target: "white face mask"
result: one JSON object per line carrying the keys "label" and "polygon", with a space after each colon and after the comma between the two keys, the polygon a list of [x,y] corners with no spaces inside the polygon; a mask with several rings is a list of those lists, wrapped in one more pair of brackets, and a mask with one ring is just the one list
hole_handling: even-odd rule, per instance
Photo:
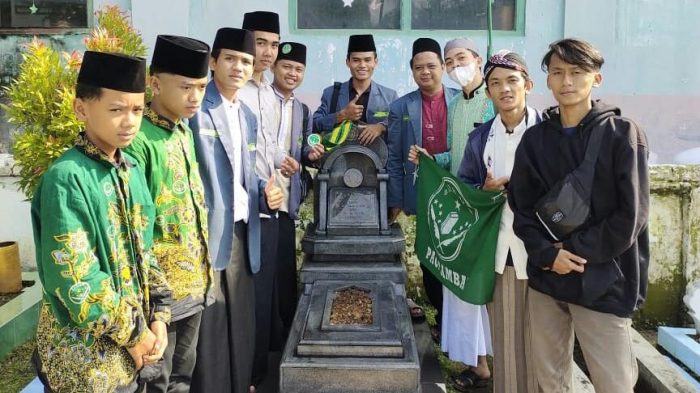
{"label": "white face mask", "polygon": [[477,70],[476,63],[472,62],[465,66],[460,66],[456,67],[447,74],[451,79],[462,87],[464,87],[471,83],[476,75]]}

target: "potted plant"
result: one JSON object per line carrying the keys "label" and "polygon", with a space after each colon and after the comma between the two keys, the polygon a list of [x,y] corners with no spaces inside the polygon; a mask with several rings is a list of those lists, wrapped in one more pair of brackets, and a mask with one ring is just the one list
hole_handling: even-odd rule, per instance
{"label": "potted plant", "polygon": [[19,250],[17,242],[14,241],[10,242],[0,242],[0,294],[13,293],[20,292],[22,288],[21,269],[19,254]]}

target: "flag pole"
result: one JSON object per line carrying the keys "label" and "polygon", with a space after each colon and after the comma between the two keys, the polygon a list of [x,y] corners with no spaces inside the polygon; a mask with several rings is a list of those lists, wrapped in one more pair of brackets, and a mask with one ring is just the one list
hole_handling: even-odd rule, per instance
{"label": "flag pole", "polygon": [[488,30],[487,41],[487,58],[490,58],[492,51],[492,43],[493,23],[493,19],[492,6],[493,0],[487,0],[487,26]]}

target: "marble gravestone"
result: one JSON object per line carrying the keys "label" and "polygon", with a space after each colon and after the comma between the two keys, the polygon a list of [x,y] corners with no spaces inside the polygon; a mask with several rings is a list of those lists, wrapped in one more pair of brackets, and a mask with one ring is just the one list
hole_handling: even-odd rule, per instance
{"label": "marble gravestone", "polygon": [[[299,279],[304,287],[280,366],[280,392],[287,393],[317,392],[324,393],[417,393],[420,386],[420,366],[410,316],[407,310],[405,287],[406,272],[400,257],[405,247],[405,240],[399,226],[387,224],[387,175],[385,168],[388,150],[381,138],[369,146],[360,146],[352,132],[347,141],[324,157],[314,185],[314,221],[307,229],[301,243],[305,258]],[[359,311],[348,312],[350,320],[354,315],[364,322],[333,323],[335,304],[348,291],[360,296],[364,309],[362,316]]]}

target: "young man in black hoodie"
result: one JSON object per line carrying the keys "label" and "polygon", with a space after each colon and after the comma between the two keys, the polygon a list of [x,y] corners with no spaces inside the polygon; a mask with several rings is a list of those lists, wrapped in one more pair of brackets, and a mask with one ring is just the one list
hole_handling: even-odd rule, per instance
{"label": "young man in black hoodie", "polygon": [[[542,62],[542,68],[548,73],[547,84],[560,106],[548,109],[548,119],[526,131],[518,148],[508,191],[509,204],[514,213],[514,231],[525,243],[528,255],[529,297],[533,357],[537,379],[543,392],[573,392],[572,380],[574,331],[580,343],[597,393],[632,393],[638,373],[635,357],[632,353],[630,334],[632,313],[644,302],[647,287],[648,249],[648,233],[647,229],[649,192],[646,135],[632,120],[621,117],[619,109],[591,99],[591,90],[602,82],[600,71],[604,58],[589,43],[574,39],[566,39],[552,43]],[[560,180],[582,163],[590,135],[594,129],[602,129],[603,137],[596,163],[590,204],[591,212],[586,222],[562,240],[554,240],[535,214],[535,204]]]}

